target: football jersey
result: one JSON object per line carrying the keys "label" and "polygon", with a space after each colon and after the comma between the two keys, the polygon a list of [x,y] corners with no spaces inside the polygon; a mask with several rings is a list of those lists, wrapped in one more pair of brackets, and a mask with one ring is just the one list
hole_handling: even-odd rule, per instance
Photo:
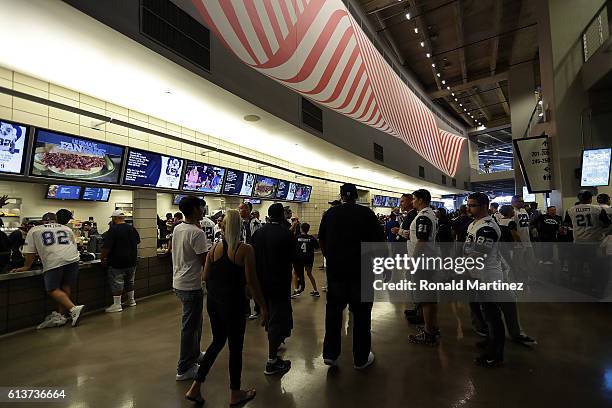
{"label": "football jersey", "polygon": [[521,246],[526,247],[532,247],[530,236],[530,227],[529,225],[530,219],[528,214],[524,208],[518,209],[515,208],[515,213],[514,220],[516,224],[518,234],[521,240]]}
{"label": "football jersey", "polygon": [[415,256],[414,249],[418,241],[424,241],[427,243],[425,247],[421,247],[431,255],[435,252],[435,238],[437,234],[437,218],[434,211],[430,207],[426,207],[418,212],[410,225],[409,246],[409,255]]}
{"label": "football jersey", "polygon": [[320,248],[317,240],[314,236],[306,234],[299,234],[296,239],[296,253],[299,260],[311,262],[314,258],[314,253],[315,249]]}
{"label": "football jersey", "polygon": [[43,272],[79,261],[80,259],[75,236],[72,230],[67,226],[55,223],[51,223],[33,227],[27,234],[22,252],[25,254],[38,254],[42,262],[43,268]]}
{"label": "football jersey", "polygon": [[566,213],[565,219],[565,223],[571,226],[573,231],[574,242],[597,242],[603,240],[605,232],[610,224],[610,220],[605,210],[601,206],[590,204],[579,204],[569,208]]}
{"label": "football jersey", "polygon": [[501,231],[499,226],[490,215],[481,219],[473,221],[468,227],[467,237],[463,249],[465,255],[473,255],[471,256],[486,255],[483,271],[475,270],[472,274],[473,277],[478,277],[487,281],[493,281],[503,278],[501,259],[499,252],[499,243],[501,236]]}
{"label": "football jersey", "polygon": [[503,218],[504,218],[502,214],[498,211],[499,212],[495,212],[492,216],[495,221],[499,223]]}
{"label": "football jersey", "polygon": [[207,251],[209,251],[212,246],[215,239],[215,230],[217,227],[216,223],[214,222],[208,217],[204,217],[200,223],[201,229],[205,232],[207,240]]}
{"label": "football jersey", "polygon": [[506,218],[500,217],[496,220],[501,232],[500,238],[500,242],[514,242],[514,237],[513,239],[512,230],[517,231],[517,227],[516,223],[513,218]]}

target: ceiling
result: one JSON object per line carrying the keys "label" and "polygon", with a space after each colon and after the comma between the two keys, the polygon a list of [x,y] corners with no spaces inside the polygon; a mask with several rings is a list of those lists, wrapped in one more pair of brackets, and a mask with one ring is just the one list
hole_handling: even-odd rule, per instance
{"label": "ceiling", "polygon": [[491,161],[491,172],[510,170],[514,168],[513,163],[514,158],[513,149],[511,127],[504,127],[490,128],[483,131],[476,132],[469,134],[469,139],[477,145],[479,163],[481,169],[484,169],[484,162]]}
{"label": "ceiling", "polygon": [[537,32],[534,1],[522,0],[354,0],[362,9],[378,32],[379,36],[395,53],[398,60],[420,81],[434,101],[444,107],[449,113],[462,120],[470,127],[477,127],[479,122],[488,128],[510,123],[510,109],[508,103],[508,71],[513,65],[528,61],[537,61]]}

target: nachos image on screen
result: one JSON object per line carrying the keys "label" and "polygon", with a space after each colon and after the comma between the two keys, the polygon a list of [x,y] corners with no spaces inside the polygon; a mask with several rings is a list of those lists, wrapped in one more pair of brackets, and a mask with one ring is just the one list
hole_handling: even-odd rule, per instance
{"label": "nachos image on screen", "polygon": [[124,179],[124,183],[131,186],[152,187],[175,189],[179,188],[180,181],[184,160],[182,159],[145,151],[130,149],[128,153],[128,157]]}
{"label": "nachos image on screen", "polygon": [[35,138],[31,174],[37,176],[70,179],[93,179],[101,182],[118,183],[124,148],[119,146],[65,134],[37,129]]}
{"label": "nachos image on screen", "polygon": [[276,179],[259,175],[257,175],[253,194],[255,197],[266,198],[275,198],[276,194],[276,189],[278,182]]}
{"label": "nachos image on screen", "polygon": [[218,167],[206,164],[190,161],[188,161],[186,167],[185,179],[183,185],[183,190],[204,192],[213,193],[220,193],[225,172],[225,168]]}
{"label": "nachos image on screen", "polygon": [[0,173],[4,173],[19,174],[23,172],[23,168],[26,142],[28,131],[26,126],[4,121],[0,121]]}

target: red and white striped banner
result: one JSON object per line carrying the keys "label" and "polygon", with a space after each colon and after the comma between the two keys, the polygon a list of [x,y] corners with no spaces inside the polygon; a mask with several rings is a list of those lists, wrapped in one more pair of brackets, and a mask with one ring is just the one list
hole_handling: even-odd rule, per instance
{"label": "red and white striped banner", "polygon": [[192,0],[204,20],[226,46],[242,61],[263,74],[318,103],[365,124],[399,138],[437,168],[451,176],[455,176],[465,138],[438,128],[433,113],[401,80],[370,41],[340,0]]}

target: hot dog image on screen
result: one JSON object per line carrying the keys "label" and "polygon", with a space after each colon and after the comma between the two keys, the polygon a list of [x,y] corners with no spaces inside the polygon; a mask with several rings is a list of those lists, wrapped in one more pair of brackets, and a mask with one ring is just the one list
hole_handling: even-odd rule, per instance
{"label": "hot dog image on screen", "polygon": [[25,151],[26,127],[1,121],[0,122],[0,172],[9,173],[20,173],[22,168],[23,159]]}

